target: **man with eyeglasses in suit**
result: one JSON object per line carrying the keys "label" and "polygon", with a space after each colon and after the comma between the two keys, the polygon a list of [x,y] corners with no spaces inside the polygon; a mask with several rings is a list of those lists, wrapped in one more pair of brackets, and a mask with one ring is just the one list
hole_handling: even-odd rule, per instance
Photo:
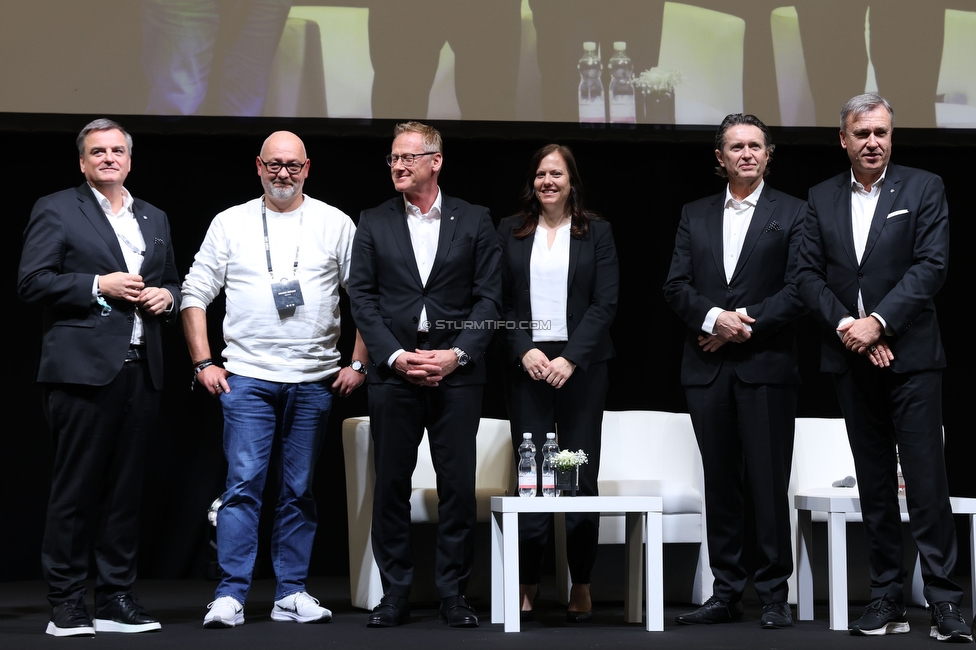
{"label": "man with eyeglasses in suit", "polygon": [[441,135],[436,129],[415,121],[395,126],[392,152],[387,158],[395,188],[401,195],[362,213],[353,248],[353,265],[349,286],[353,316],[371,353],[368,386],[370,424],[374,445],[375,480],[371,543],[385,594],[368,619],[368,627],[393,627],[410,620],[408,597],[414,580],[410,541],[410,491],[419,445],[426,427],[438,486],[438,524],[435,581],[441,601],[440,615],[451,627],[478,627],[478,618],[463,597],[473,563],[473,542],[477,511],[475,496],[476,444],[486,372],[483,355],[501,304],[500,247],[488,210],[442,193],[437,182],[443,161]]}

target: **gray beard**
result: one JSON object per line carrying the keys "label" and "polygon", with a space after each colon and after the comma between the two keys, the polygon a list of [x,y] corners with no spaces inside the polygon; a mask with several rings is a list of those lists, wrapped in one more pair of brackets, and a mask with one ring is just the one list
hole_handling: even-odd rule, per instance
{"label": "gray beard", "polygon": [[288,187],[280,187],[276,186],[271,182],[265,182],[264,184],[266,192],[274,198],[278,200],[288,200],[300,193],[302,188],[301,184],[294,184]]}

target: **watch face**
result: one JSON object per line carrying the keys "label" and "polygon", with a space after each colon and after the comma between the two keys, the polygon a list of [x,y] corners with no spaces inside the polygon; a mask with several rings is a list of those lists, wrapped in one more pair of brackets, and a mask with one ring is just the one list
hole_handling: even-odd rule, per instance
{"label": "watch face", "polygon": [[350,365],[353,370],[360,373],[364,372],[365,368],[364,364],[358,360],[353,360]]}

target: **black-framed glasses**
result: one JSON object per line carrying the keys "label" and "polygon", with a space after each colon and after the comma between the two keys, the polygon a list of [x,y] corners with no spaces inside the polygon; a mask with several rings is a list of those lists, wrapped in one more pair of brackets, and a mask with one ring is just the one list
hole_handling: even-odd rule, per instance
{"label": "black-framed glasses", "polygon": [[391,167],[395,165],[399,161],[406,167],[411,167],[416,161],[420,157],[433,155],[440,152],[426,152],[422,153],[408,153],[400,155],[395,154],[391,154],[386,157],[387,164]]}
{"label": "black-framed glasses", "polygon": [[278,174],[283,167],[290,174],[297,174],[301,172],[308,163],[308,160],[301,163],[295,162],[284,163],[277,161],[267,161],[261,160],[262,163],[271,174]]}

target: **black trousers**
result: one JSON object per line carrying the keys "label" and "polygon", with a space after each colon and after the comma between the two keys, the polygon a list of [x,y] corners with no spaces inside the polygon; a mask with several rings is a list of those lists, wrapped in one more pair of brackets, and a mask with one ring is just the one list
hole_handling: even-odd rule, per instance
{"label": "black trousers", "polygon": [[[595,496],[598,492],[603,412],[608,385],[607,364],[599,361],[584,369],[578,367],[564,385],[557,390],[543,380],[533,380],[519,365],[510,367],[507,374],[506,393],[512,429],[513,444],[516,450],[521,443],[523,432],[531,432],[537,452],[537,464],[540,480],[536,496],[542,497],[541,482],[542,452],[547,432],[558,431],[559,449],[582,450],[588,455],[588,462],[580,468],[578,495]],[[599,513],[567,513],[565,517],[568,561],[573,583],[589,584],[597,550],[599,527]],[[537,584],[541,577],[543,553],[552,527],[552,515],[519,515],[520,569],[520,583]],[[559,356],[566,343],[543,343],[536,345],[550,360]]]}
{"label": "black trousers", "polygon": [[441,598],[464,594],[473,561],[473,535],[477,517],[475,478],[477,455],[476,436],[480,420],[483,385],[420,387],[404,382],[371,384],[368,388],[370,421],[374,452],[375,480],[371,537],[374,556],[378,565],[385,595],[408,598],[413,580],[413,565],[410,542],[410,511],[411,477],[416,466],[418,448],[427,427],[433,465],[437,476],[438,502],[438,525],[435,567],[435,583]]}
{"label": "black trousers", "polygon": [[862,513],[868,544],[872,599],[886,596],[898,602],[903,600],[903,548],[900,512],[897,498],[896,443],[904,477],[912,533],[920,555],[925,598],[929,603],[946,601],[960,604],[963,590],[951,580],[957,557],[957,542],[950,504],[943,449],[941,399],[942,374],[939,370],[901,374],[873,367],[867,360],[856,359],[846,373],[834,374],[835,387],[845,419],[856,468]]}
{"label": "black trousers", "polygon": [[741,599],[748,577],[743,562],[744,530],[744,483],[747,475],[754,508],[760,565],[754,576],[754,585],[762,604],[787,601],[787,580],[793,569],[788,492],[795,429],[796,387],[792,385],[748,384],[739,380],[731,364],[724,364],[715,380],[707,386],[686,386],[686,395],[703,462],[709,562],[714,576],[714,596],[734,602]]}
{"label": "black trousers", "polygon": [[117,595],[129,592],[135,580],[139,517],[146,443],[158,419],[160,392],[153,387],[147,362],[126,362],[117,377],[106,386],[50,384],[43,387],[45,413],[54,437],[55,449],[52,485],[42,546],[42,568],[50,590],[48,598],[51,606],[85,597],[83,582],[88,576],[89,557],[93,544],[96,568],[95,605],[99,607]]}

